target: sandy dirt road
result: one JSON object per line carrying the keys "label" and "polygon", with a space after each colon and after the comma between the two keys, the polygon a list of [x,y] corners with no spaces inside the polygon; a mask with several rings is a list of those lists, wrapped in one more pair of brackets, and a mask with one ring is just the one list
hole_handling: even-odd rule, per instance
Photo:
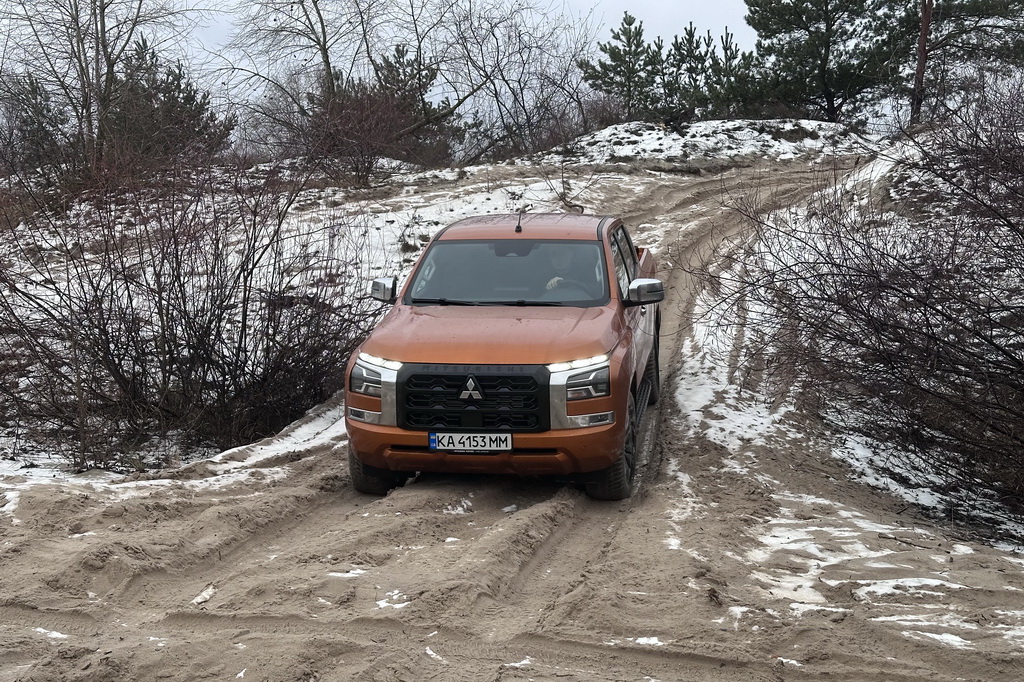
{"label": "sandy dirt road", "polygon": [[[767,205],[784,206],[806,197],[821,174],[803,162],[770,166],[738,166],[700,174],[655,173],[641,168],[606,171],[590,187],[591,210],[621,213],[664,256],[668,289],[662,343],[665,396],[645,417],[639,487],[632,499],[619,503],[594,502],[572,487],[553,482],[487,477],[423,476],[380,500],[355,493],[349,486],[343,433],[329,425],[341,406],[327,403],[274,439],[235,451],[219,463],[199,463],[128,486],[73,480],[24,490],[13,517],[0,518],[0,681],[243,680],[275,681],[684,680],[689,682],[807,680],[1024,680],[1024,562],[1012,554],[959,538],[890,498],[851,481],[842,464],[816,445],[817,426],[796,414],[782,436],[753,439],[740,451],[731,451],[705,435],[718,417],[714,396],[702,410],[684,412],[672,395],[694,369],[690,319],[695,284],[667,258],[691,259],[713,234],[743,227],[725,204],[754,194]],[[232,462],[235,483],[206,486]]]}

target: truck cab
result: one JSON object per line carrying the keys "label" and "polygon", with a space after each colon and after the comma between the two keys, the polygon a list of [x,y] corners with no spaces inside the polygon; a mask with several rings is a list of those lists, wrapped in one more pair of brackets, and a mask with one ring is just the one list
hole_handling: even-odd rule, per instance
{"label": "truck cab", "polygon": [[393,306],[348,362],[345,393],[351,479],[358,491],[382,495],[418,472],[464,472],[567,477],[578,480],[591,497],[620,500],[631,495],[636,463],[637,428],[644,406],[659,399],[658,337],[663,284],[657,280],[653,254],[635,247],[623,222],[615,217],[568,214],[484,215],[459,221],[439,231],[421,255],[400,291],[394,278],[375,279],[371,295]]}

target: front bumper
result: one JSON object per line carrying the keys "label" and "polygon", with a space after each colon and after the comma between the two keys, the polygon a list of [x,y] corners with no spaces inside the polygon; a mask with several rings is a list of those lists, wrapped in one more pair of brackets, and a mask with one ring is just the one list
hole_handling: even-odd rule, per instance
{"label": "front bumper", "polygon": [[428,433],[363,423],[346,418],[351,447],[356,457],[367,465],[390,470],[411,472],[420,471],[460,473],[482,473],[528,475],[567,475],[597,471],[611,466],[619,457],[624,433],[624,424],[618,423],[593,427],[548,431],[540,433],[514,433],[512,451],[489,453],[455,453],[429,450]]}

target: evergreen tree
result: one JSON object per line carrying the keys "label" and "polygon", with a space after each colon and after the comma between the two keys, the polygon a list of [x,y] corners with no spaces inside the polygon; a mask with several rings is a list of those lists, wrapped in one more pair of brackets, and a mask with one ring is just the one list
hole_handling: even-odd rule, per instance
{"label": "evergreen tree", "polygon": [[651,111],[657,70],[659,66],[660,52],[653,51],[643,38],[643,24],[626,11],[619,29],[612,31],[612,41],[598,44],[598,50],[608,58],[600,59],[594,64],[582,59],[578,62],[586,82],[596,90],[616,97],[622,105],[628,120],[641,116]]}
{"label": "evergreen tree", "polygon": [[799,108],[809,115],[832,121],[839,121],[857,114],[862,106],[882,93],[886,86],[892,83],[910,50],[911,40],[907,27],[906,0],[747,0],[747,23],[758,32],[757,51],[771,73],[770,80],[775,97],[782,102]]}
{"label": "evergreen tree", "polygon": [[755,54],[751,52],[743,52],[733,40],[733,36],[727,29],[720,39],[721,55],[715,50],[709,50],[708,95],[710,102],[710,114],[717,118],[728,118],[747,115],[760,104],[759,84],[756,76],[757,64]]}
{"label": "evergreen tree", "polygon": [[407,45],[397,45],[392,54],[373,61],[377,81],[380,86],[424,118],[429,118],[446,107],[447,99],[439,106],[430,101],[428,94],[438,75],[439,71],[436,66],[428,65],[418,53],[410,55]]}
{"label": "evergreen tree", "polygon": [[[670,47],[662,60],[663,66],[658,78],[660,99],[659,112],[665,120],[675,123],[681,123],[699,118],[707,112],[709,102],[707,77],[713,46],[713,40],[710,34],[698,36],[696,27],[690,22],[681,37],[675,35]],[[656,44],[659,55],[662,49],[660,40]]]}
{"label": "evergreen tree", "polygon": [[953,78],[963,64],[973,64],[991,70],[1010,70],[1024,67],[1024,0],[912,0],[907,10],[909,31],[914,32],[917,43],[913,81],[907,88],[910,93],[910,123],[918,123],[922,117],[922,111],[927,101],[938,102],[944,99]]}
{"label": "evergreen tree", "polygon": [[104,137],[120,161],[142,164],[165,161],[187,155],[211,155],[223,149],[234,126],[233,118],[220,118],[213,109],[209,93],[200,91],[190,78],[180,62],[172,66],[162,64],[157,53],[144,40],[136,43],[134,51],[125,61],[117,76],[118,81],[117,94],[107,121],[109,127]]}
{"label": "evergreen tree", "polygon": [[4,118],[8,121],[0,143],[6,167],[12,171],[28,170],[61,173],[64,165],[68,160],[66,152],[66,136],[69,119],[68,113],[59,107],[42,83],[32,74],[21,76],[4,76],[3,98]]}
{"label": "evergreen tree", "polygon": [[675,36],[667,49],[663,40],[659,37],[650,45],[644,42],[642,25],[627,13],[619,29],[612,32],[613,42],[599,44],[599,50],[609,58],[593,64],[584,60],[579,63],[587,83],[596,90],[617,97],[629,119],[655,117],[669,124],[678,124],[711,117],[730,116],[749,111],[756,101],[755,54],[739,50],[728,30],[720,39],[722,54],[718,54],[711,32],[700,34],[691,22],[680,36]]}
{"label": "evergreen tree", "polygon": [[392,54],[373,61],[378,86],[396,113],[391,141],[392,153],[399,159],[430,165],[443,165],[451,162],[454,142],[461,140],[465,133],[460,114],[450,112],[451,102],[447,97],[439,99],[429,97],[440,70],[426,61],[420,53],[411,54],[406,45],[397,45]]}
{"label": "evergreen tree", "polygon": [[454,145],[466,134],[461,116],[446,98],[437,99],[430,96],[440,70],[421,55],[400,44],[391,53],[372,58],[373,78],[350,77],[339,71],[334,72],[331,87],[319,87],[307,94],[301,116],[297,116],[288,140],[297,152],[326,165],[331,170],[344,172],[357,182],[368,184],[384,159],[395,159],[433,166],[451,164]]}

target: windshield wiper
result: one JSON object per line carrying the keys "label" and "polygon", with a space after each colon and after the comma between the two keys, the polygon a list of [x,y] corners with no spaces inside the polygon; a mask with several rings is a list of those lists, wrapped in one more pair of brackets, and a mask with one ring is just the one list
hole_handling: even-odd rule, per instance
{"label": "windshield wiper", "polygon": [[518,299],[519,300],[496,301],[487,302],[493,305],[516,306],[561,306],[566,305],[561,302]]}
{"label": "windshield wiper", "polygon": [[520,299],[512,300],[495,300],[473,301],[457,299],[441,298],[425,298],[414,297],[409,300],[414,304],[426,304],[462,306],[560,306],[567,305],[562,302]]}
{"label": "windshield wiper", "polygon": [[473,301],[444,298],[420,298],[414,297],[410,299],[413,304],[421,303],[442,305],[473,306],[484,305],[484,303]]}

